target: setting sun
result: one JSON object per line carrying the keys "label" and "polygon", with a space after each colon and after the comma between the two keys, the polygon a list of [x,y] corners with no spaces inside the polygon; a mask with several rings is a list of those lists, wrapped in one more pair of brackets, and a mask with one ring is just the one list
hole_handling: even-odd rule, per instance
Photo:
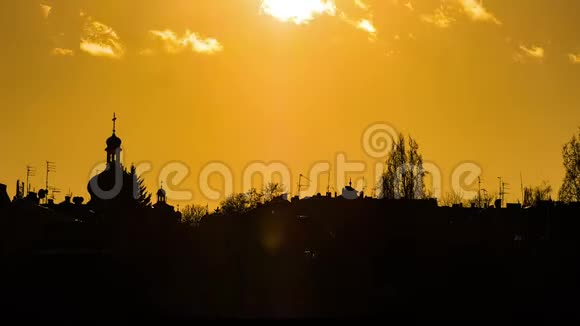
{"label": "setting sun", "polygon": [[292,22],[296,24],[300,24],[307,23],[313,19],[317,15],[326,14],[335,15],[336,11],[336,7],[333,1],[317,0],[264,0],[262,3],[261,8],[263,12],[276,18],[284,22]]}

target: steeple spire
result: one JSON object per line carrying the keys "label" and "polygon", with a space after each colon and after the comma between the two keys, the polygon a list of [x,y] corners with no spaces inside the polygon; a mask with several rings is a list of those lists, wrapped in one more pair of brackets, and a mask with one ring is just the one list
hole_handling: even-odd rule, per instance
{"label": "steeple spire", "polygon": [[108,138],[106,142],[107,146],[106,150],[107,152],[107,163],[116,162],[120,162],[120,156],[121,146],[122,142],[120,138],[116,136],[116,122],[117,118],[114,112],[112,121],[113,123],[113,132],[112,136]]}
{"label": "steeple spire", "polygon": [[166,192],[163,188],[163,182],[161,182],[160,188],[157,193],[157,203],[162,205],[166,203]]}
{"label": "steeple spire", "polygon": [[113,120],[112,118],[113,124],[113,134],[115,134],[116,130],[116,122],[117,118],[116,117],[116,113],[113,114]]}

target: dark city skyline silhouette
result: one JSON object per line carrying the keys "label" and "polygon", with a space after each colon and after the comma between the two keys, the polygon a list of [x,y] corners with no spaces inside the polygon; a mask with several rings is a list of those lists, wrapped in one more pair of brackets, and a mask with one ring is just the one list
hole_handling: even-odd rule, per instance
{"label": "dark city skyline silhouette", "polygon": [[379,0],[128,0],[34,1],[0,1],[2,48],[0,87],[0,320],[39,321],[306,320],[374,319],[397,322],[559,322],[580,320],[580,109],[580,39],[580,1],[422,0],[389,1]]}

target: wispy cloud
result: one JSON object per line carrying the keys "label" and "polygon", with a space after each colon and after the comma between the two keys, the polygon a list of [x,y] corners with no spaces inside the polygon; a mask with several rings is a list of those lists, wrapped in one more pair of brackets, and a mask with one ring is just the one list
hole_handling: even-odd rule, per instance
{"label": "wispy cloud", "polygon": [[113,58],[117,59],[123,57],[125,50],[116,32],[110,27],[102,23],[95,20],[91,17],[81,12],[81,17],[85,17],[85,20],[81,36],[80,47],[81,50],[91,55]]}
{"label": "wispy cloud", "polygon": [[544,58],[545,52],[544,48],[537,46],[525,47],[527,46],[521,45],[520,44],[520,49],[528,56],[533,58],[542,59]]}
{"label": "wispy cloud", "polygon": [[539,62],[541,63],[545,57],[545,49],[542,47],[534,45],[530,46],[520,45],[518,49],[519,50],[514,56],[514,61],[521,63],[525,63],[529,61]]}
{"label": "wispy cloud", "polygon": [[464,13],[468,16],[474,21],[488,22],[492,22],[498,25],[501,25],[501,23],[493,14],[483,7],[482,0],[458,0],[463,8]]}
{"label": "wispy cloud", "polygon": [[56,56],[72,56],[74,55],[74,51],[70,49],[66,48],[62,48],[56,47],[51,50],[51,55]]}
{"label": "wispy cloud", "polygon": [[405,1],[403,0],[390,0],[390,1],[393,6],[397,6],[401,5],[407,8],[408,10],[413,11],[415,10],[414,6],[410,0]]}
{"label": "wispy cloud", "polygon": [[365,3],[361,0],[355,0],[355,4],[366,13],[367,18],[359,19],[353,22],[344,11],[341,11],[340,17],[345,21],[350,24],[354,26],[358,29],[364,31],[368,34],[368,38],[371,43],[377,40],[378,34],[377,30],[372,19],[373,15],[371,11],[371,7]]}
{"label": "wispy cloud", "polygon": [[359,8],[366,11],[367,10],[369,10],[369,6],[361,0],[354,0],[355,5]]}
{"label": "wispy cloud", "polygon": [[340,12],[339,18],[344,22],[358,29],[367,33],[370,42],[373,42],[377,40],[377,30],[373,23],[371,19],[367,19],[365,18],[357,20],[354,20],[349,17],[344,12]]}
{"label": "wispy cloud", "polygon": [[377,31],[375,27],[371,21],[367,19],[361,19],[356,26],[357,28],[367,32],[369,35],[369,39],[371,42],[376,40],[377,36]]}
{"label": "wispy cloud", "polygon": [[41,13],[45,19],[48,18],[52,9],[52,7],[48,5],[42,4],[40,4]]}
{"label": "wispy cloud", "polygon": [[580,54],[575,54],[572,53],[568,54],[568,56],[569,59],[572,64],[580,64]]}
{"label": "wispy cloud", "polygon": [[496,18],[493,14],[484,7],[481,0],[455,0],[447,1],[443,0],[443,4],[431,14],[425,14],[420,17],[424,22],[432,24],[440,28],[449,28],[456,20],[456,16],[463,14],[469,17],[473,22],[490,22],[498,25],[502,24],[500,20]]}
{"label": "wispy cloud", "polygon": [[451,26],[455,22],[455,18],[452,17],[448,12],[447,7],[441,6],[435,10],[433,14],[425,14],[421,16],[421,20],[427,23],[432,24],[440,28],[447,28]]}
{"label": "wispy cloud", "polygon": [[157,30],[153,30],[149,32],[156,38],[162,41],[164,45],[164,49],[169,53],[178,53],[188,49],[194,52],[209,54],[214,54],[223,51],[224,48],[218,40],[214,38],[204,38],[197,33],[193,33],[188,30],[186,31],[184,36],[178,37],[176,33],[170,30],[165,30],[161,31]]}
{"label": "wispy cloud", "polygon": [[366,31],[371,34],[375,34],[376,33],[376,29],[371,21],[367,19],[361,19],[357,25],[357,27],[360,29]]}
{"label": "wispy cloud", "polygon": [[367,18],[354,19],[350,18],[346,12],[340,10],[340,19],[354,27],[367,33],[368,33],[368,38],[371,43],[377,40],[378,32],[374,24],[372,17],[373,16],[370,8],[371,7],[359,0],[355,0],[355,4],[361,9],[366,12]]}
{"label": "wispy cloud", "polygon": [[155,55],[156,52],[153,49],[147,48],[143,49],[142,48],[139,52],[139,55],[144,56],[151,56]]}

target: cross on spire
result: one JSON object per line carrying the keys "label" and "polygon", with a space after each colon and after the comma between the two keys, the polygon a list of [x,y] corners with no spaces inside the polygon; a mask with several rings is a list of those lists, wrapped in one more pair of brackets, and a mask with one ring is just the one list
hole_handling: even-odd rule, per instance
{"label": "cross on spire", "polygon": [[113,114],[113,120],[112,118],[113,124],[113,134],[115,134],[116,130],[116,122],[117,118],[116,117],[116,113]]}

